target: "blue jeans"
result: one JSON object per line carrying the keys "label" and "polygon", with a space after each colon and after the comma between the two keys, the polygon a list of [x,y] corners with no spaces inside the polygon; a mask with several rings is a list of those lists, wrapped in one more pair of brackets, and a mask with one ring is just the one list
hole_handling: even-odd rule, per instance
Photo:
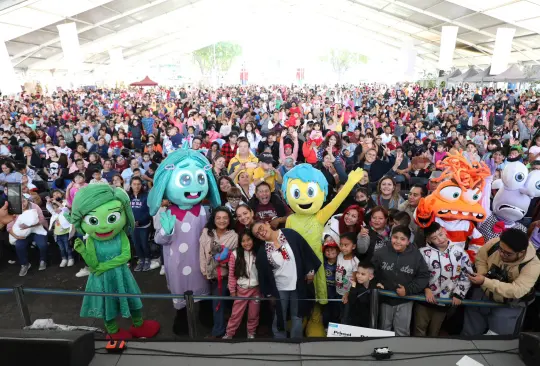
{"label": "blue jeans", "polygon": [[[279,291],[281,310],[282,308],[283,324],[286,325],[287,323],[287,311],[290,306],[291,329],[290,334],[290,338],[302,338],[303,332],[302,319],[298,315],[299,305],[298,298],[298,294],[296,290],[292,291]],[[276,310],[272,326],[272,330],[275,338],[286,338],[286,330],[278,330],[277,324],[277,320],[278,314]],[[276,303],[276,307],[280,305]]]}
{"label": "blue jeans", "polygon": [[28,265],[28,246],[34,241],[39,249],[40,253],[40,261],[46,261],[47,257],[47,252],[48,248],[47,241],[47,237],[43,235],[34,234],[30,234],[26,239],[16,240],[15,245],[17,256],[21,265]]}
{"label": "blue jeans", "polygon": [[56,240],[60,250],[62,259],[72,259],[73,257],[73,253],[72,249],[69,244],[69,234],[65,234],[61,235],[56,235]]}
{"label": "blue jeans", "polygon": [[[211,333],[212,336],[217,337],[221,337],[225,335],[227,323],[226,323],[224,315],[224,309],[226,305],[225,300],[212,300],[213,320],[213,327]],[[225,276],[222,280],[222,287],[220,293],[218,286],[218,280],[211,280],[211,295],[218,296],[229,296],[230,294],[227,284],[229,279]]]}
{"label": "blue jeans", "polygon": [[150,249],[148,242],[148,228],[135,228],[132,235],[133,242],[135,249],[136,254],[139,260],[143,260],[150,259],[151,256]]}

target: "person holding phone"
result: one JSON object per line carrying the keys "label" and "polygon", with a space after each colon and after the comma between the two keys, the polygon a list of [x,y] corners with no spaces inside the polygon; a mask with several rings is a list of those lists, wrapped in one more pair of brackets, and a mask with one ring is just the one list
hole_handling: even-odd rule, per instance
{"label": "person holding phone", "polygon": [[1,165],[0,182],[0,190],[3,191],[4,187],[9,183],[21,183],[22,179],[22,175],[16,171],[14,164],[8,161],[4,161]]}
{"label": "person holding phone", "polygon": [[[34,233],[29,234],[27,237],[20,237],[13,233],[12,229],[19,215],[14,215],[12,221],[7,226],[7,230],[11,236],[13,236],[16,240],[15,247],[18,259],[21,265],[21,269],[19,273],[21,277],[25,276],[31,266],[28,260],[28,248],[33,241],[38,248],[40,253],[40,262],[39,269],[40,271],[45,270],[47,266],[46,263],[48,246],[47,243],[47,236]],[[23,212],[29,210],[36,210],[40,222],[33,226],[42,225],[45,230],[47,230],[48,226],[47,220],[46,220],[40,207],[32,202],[31,201],[31,196],[27,194],[23,194],[22,199],[22,208]],[[27,229],[29,226],[22,224],[20,224],[21,229]]]}

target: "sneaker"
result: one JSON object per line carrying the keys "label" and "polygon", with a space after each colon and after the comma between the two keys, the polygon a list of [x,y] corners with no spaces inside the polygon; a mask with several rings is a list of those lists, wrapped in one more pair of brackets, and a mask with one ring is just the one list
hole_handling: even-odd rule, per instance
{"label": "sneaker", "polygon": [[153,259],[155,260],[151,260],[150,265],[150,270],[153,270],[159,268],[161,265],[159,260],[157,259]]}
{"label": "sneaker", "polygon": [[14,260],[8,260],[8,264],[12,265],[17,263],[16,262],[15,260]]}
{"label": "sneaker", "polygon": [[39,269],[37,270],[41,271],[45,270],[47,267],[46,262],[44,261],[40,261]]}
{"label": "sneaker", "polygon": [[21,265],[21,269],[19,273],[19,276],[23,277],[26,276],[26,275],[28,271],[31,266],[31,264],[26,264],[28,265]]}
{"label": "sneaker", "polygon": [[62,268],[66,267],[67,263],[67,259],[62,259],[61,264],[60,262],[60,267]]}
{"label": "sneaker", "polygon": [[72,267],[74,264],[74,260],[75,259],[72,258],[68,259],[67,263],[67,267]]}
{"label": "sneaker", "polygon": [[145,261],[139,260],[138,261],[136,267],[134,269],[135,272],[139,272],[143,270],[144,262]]}
{"label": "sneaker", "polygon": [[89,276],[90,273],[87,267],[83,267],[75,276],[79,278]]}
{"label": "sneaker", "polygon": [[255,335],[253,334],[248,334],[247,337],[249,339],[255,339]]}
{"label": "sneaker", "polygon": [[161,276],[165,275],[165,270],[164,265],[162,265],[160,271],[160,275],[163,275]]}
{"label": "sneaker", "polygon": [[150,271],[151,267],[150,269],[151,264],[149,259],[147,259],[143,262],[143,266],[142,271],[147,272],[145,271]]}
{"label": "sneaker", "polygon": [[223,336],[222,339],[232,339],[232,337],[226,334],[226,335]]}

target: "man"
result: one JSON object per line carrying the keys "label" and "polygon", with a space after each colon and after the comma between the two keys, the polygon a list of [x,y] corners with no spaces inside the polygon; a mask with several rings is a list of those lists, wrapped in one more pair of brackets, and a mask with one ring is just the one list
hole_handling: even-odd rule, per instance
{"label": "man", "polygon": [[411,218],[409,226],[414,235],[414,241],[417,246],[420,246],[420,244],[424,244],[424,230],[419,229],[414,219],[414,212],[418,206],[419,202],[422,197],[426,197],[428,193],[426,187],[422,185],[416,184],[412,186],[408,195],[408,200],[399,205],[398,210],[407,212]]}
{"label": "man", "polygon": [[502,233],[500,237],[491,240],[480,248],[476,260],[476,272],[467,275],[472,284],[479,286],[473,289],[472,300],[489,300],[510,305],[503,307],[467,307],[465,312],[464,327],[461,335],[469,336],[482,335],[488,330],[500,335],[516,335],[520,330],[526,307],[535,300],[534,286],[540,274],[540,261],[536,255],[535,247],[528,241],[527,234],[517,229],[512,228]]}

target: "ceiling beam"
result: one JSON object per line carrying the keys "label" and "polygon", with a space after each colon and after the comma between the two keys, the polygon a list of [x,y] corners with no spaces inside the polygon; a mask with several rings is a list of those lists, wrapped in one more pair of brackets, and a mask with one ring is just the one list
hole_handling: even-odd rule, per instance
{"label": "ceiling beam", "polygon": [[[78,35],[79,34],[104,25],[122,18],[152,7],[158,5],[167,1],[168,0],[156,0],[152,2],[116,15],[112,17],[107,18],[97,23],[83,27],[77,30]],[[28,54],[40,50],[40,49],[58,42],[60,42],[60,38],[58,37],[51,40],[40,45],[21,52],[11,57],[12,61],[20,57],[23,57]]]}

